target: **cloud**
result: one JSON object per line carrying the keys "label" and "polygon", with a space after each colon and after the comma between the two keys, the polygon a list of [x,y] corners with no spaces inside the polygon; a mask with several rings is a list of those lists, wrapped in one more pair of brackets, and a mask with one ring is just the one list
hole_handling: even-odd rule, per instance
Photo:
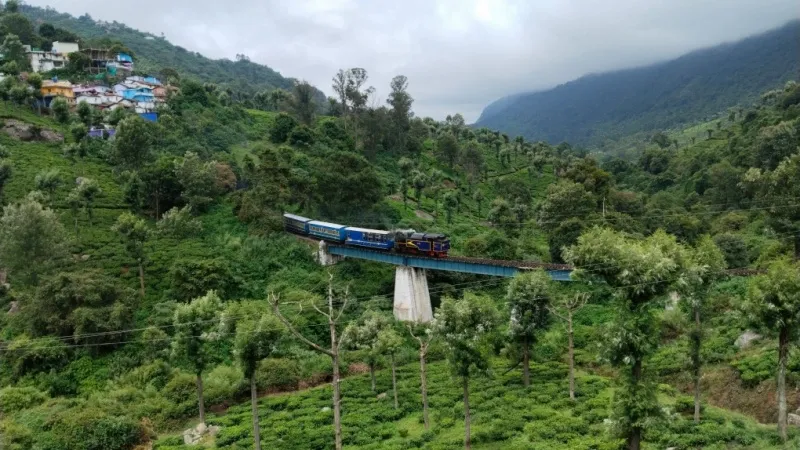
{"label": "cloud", "polygon": [[592,0],[407,0],[403,2],[378,0],[139,0],[135,2],[99,0],[27,0],[31,5],[44,6],[57,2],[56,9],[76,15],[89,12],[94,19],[116,20],[143,31],[165,35],[171,42],[214,58],[232,58],[239,52],[290,77],[305,79],[332,95],[331,78],[339,68],[364,67],[370,74],[369,83],[376,87],[376,102],[384,102],[392,76],[406,74],[417,115],[438,118],[460,111],[469,122],[476,119],[485,105],[500,97],[514,93],[547,88],[591,72],[598,72],[657,62],[697,49],[737,39],[775,27],[800,15],[796,0],[618,0],[612,2]]}

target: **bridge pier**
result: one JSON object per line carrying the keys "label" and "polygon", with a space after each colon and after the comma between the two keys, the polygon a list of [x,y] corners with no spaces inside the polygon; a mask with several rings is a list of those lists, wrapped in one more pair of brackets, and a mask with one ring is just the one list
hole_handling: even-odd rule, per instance
{"label": "bridge pier", "polygon": [[321,240],[319,242],[319,248],[316,254],[316,259],[321,265],[326,266],[333,265],[343,260],[345,256],[336,255],[329,253],[328,245],[325,241]]}
{"label": "bridge pier", "polygon": [[408,266],[397,266],[396,271],[393,307],[394,316],[397,320],[411,322],[426,323],[432,320],[432,309],[425,269],[416,268]]}

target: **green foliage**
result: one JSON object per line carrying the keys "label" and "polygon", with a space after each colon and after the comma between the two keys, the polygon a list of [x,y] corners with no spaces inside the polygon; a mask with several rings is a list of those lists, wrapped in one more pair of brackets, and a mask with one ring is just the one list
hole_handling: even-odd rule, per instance
{"label": "green foliage", "polygon": [[295,128],[297,126],[297,122],[294,117],[284,113],[280,113],[276,118],[273,126],[270,132],[270,140],[274,143],[282,143],[286,141],[290,134]]}
{"label": "green foliage", "polygon": [[191,215],[191,210],[189,206],[185,206],[182,208],[173,208],[166,212],[158,222],[157,225],[158,232],[165,236],[181,239],[195,236],[202,232],[203,227],[202,222]]}
{"label": "green foliage", "polygon": [[205,211],[208,206],[213,202],[215,193],[215,174],[216,170],[214,161],[204,162],[200,159],[196,153],[191,152],[187,152],[181,161],[175,163],[175,171],[177,179],[182,188],[181,195],[182,199],[188,204],[193,211],[200,212]]}
{"label": "green foliage", "polygon": [[44,402],[47,398],[46,394],[33,387],[6,387],[0,390],[0,411],[7,415],[35,406]]}
{"label": "green foliage", "polygon": [[33,199],[26,199],[20,203],[6,206],[0,219],[0,262],[2,266],[8,268],[12,276],[19,276],[20,281],[35,284],[39,275],[58,263],[59,259],[65,256],[66,250],[65,246],[66,234],[64,229],[54,212]]}
{"label": "green foliage", "polygon": [[431,327],[433,333],[443,342],[447,349],[447,358],[455,376],[467,378],[474,372],[484,372],[488,370],[488,362],[485,345],[487,337],[493,332],[497,324],[498,315],[496,310],[489,298],[467,292],[461,299],[445,298],[435,314]]}
{"label": "green foliage", "polygon": [[142,168],[151,158],[154,141],[153,125],[140,117],[135,115],[124,119],[117,124],[114,144],[115,156],[119,164],[125,167],[136,169]]}
{"label": "green foliage", "polygon": [[194,299],[191,303],[178,305],[174,314],[173,323],[175,330],[173,342],[173,357],[178,361],[183,362],[199,376],[215,358],[210,343],[217,339],[217,335],[211,331],[215,328],[221,302],[215,291],[211,290],[205,295]]}
{"label": "green foliage", "polygon": [[214,259],[180,259],[175,261],[169,270],[170,288],[170,297],[183,302],[187,302],[212,290],[224,297],[229,293],[234,292],[236,287],[236,281],[227,261],[220,258]]}
{"label": "green foliage", "polygon": [[256,374],[256,384],[260,390],[296,390],[301,379],[301,375],[299,365],[295,360],[286,358],[269,358],[259,362]]}

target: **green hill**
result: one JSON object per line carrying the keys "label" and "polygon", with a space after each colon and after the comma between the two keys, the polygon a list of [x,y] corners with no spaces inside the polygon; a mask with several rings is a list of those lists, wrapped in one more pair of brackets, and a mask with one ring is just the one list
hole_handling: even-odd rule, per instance
{"label": "green hill", "polygon": [[554,144],[565,141],[575,144],[593,146],[639,132],[648,132],[676,128],[699,121],[709,120],[728,108],[750,105],[762,92],[779,87],[800,73],[800,21],[793,21],[780,28],[736,42],[696,51],[673,60],[645,67],[588,75],[545,91],[518,94],[497,101],[486,107],[474,126],[497,129],[512,136],[520,135],[531,140],[543,140]]}
{"label": "green hill", "polygon": [[[28,5],[22,5],[19,10],[37,26],[47,23],[72,32],[87,41],[107,38],[120,41],[134,52],[136,57],[136,70],[145,73],[158,74],[164,68],[176,69],[181,75],[194,77],[204,82],[211,82],[238,92],[251,94],[255,92],[280,88],[290,91],[295,80],[284,76],[267,66],[252,62],[245,58],[234,61],[227,59],[210,59],[200,54],[172,44],[164,38],[134,29],[115,21],[110,23],[95,21],[87,14],[77,18],[50,8],[46,9]],[[317,100],[320,105],[324,102],[325,96],[321,91],[317,91]]]}
{"label": "green hill", "polygon": [[[248,402],[250,387],[240,359],[258,318],[273,319],[267,293],[277,293],[288,319],[311,340],[325,346],[330,338],[328,321],[314,309],[327,292],[329,273],[336,296],[350,295],[338,331],[356,322],[366,310],[392,315],[393,267],[351,259],[323,268],[312,259],[316,246],[282,232],[281,212],[289,211],[349,225],[447,232],[455,255],[547,261],[564,260],[564,251],[597,226],[616,231],[633,243],[664,229],[664,251],[689,251],[710,234],[729,268],[762,268],[796,253],[798,213],[794,203],[798,166],[800,87],[795,82],[766,94],[761,104],[718,123],[677,132],[648,145],[635,163],[616,159],[599,160],[573,147],[506,139],[499,131],[470,129],[458,120],[440,122],[412,117],[402,92],[394,92],[392,108],[371,108],[337,117],[251,110],[186,77],[155,124],[128,113],[99,113],[83,108],[60,119],[30,107],[29,83],[9,76],[0,85],[0,118],[7,126],[12,119],[30,124],[31,141],[19,140],[0,130],[3,215],[0,219],[0,261],[8,278],[0,291],[0,441],[8,449],[129,450],[138,446],[185,450],[180,433],[197,422],[197,374],[201,377],[209,424],[222,426],[218,435],[201,442],[207,448],[243,449],[253,445]],[[619,288],[600,281],[550,286],[553,301],[585,290],[592,298],[575,316],[576,402],[565,394],[568,332],[555,315],[540,327],[531,350],[532,386],[522,387],[518,341],[509,339],[508,279],[430,271],[428,279],[434,309],[448,298],[480,298],[497,311],[497,328],[468,353],[486,356],[487,370],[474,372],[471,381],[475,448],[616,448],[622,436],[614,425],[625,418],[617,400],[626,393],[626,362],[609,359],[609,337],[621,316]],[[644,447],[776,449],[781,445],[774,430],[777,339],[768,333],[745,349],[733,344],[751,324],[744,317],[750,278],[720,278],[704,295],[702,421],[692,423],[691,317],[667,295],[648,299],[642,321],[650,327],[643,369],[657,404],[645,424]],[[443,341],[433,343],[428,353],[432,430],[425,432],[420,422],[418,346],[404,324],[388,322],[401,339],[394,342],[399,369],[399,409],[380,395],[390,384],[389,358],[347,343],[341,359],[344,443],[351,448],[461,448],[464,412],[462,386],[452,376]],[[330,393],[331,361],[276,325],[259,329],[278,334],[254,369],[264,447],[326,449],[333,445]],[[112,122],[118,131],[114,140],[87,140],[85,126]],[[788,359],[789,385],[797,383],[798,355],[794,350]],[[199,338],[200,357],[179,351],[189,338]],[[378,365],[378,392],[372,392],[367,371],[370,362]],[[66,144],[45,140],[43,128],[65,134]],[[800,406],[798,392],[788,391],[790,411]],[[657,279],[652,284],[679,287],[676,279]],[[187,307],[199,315],[186,322]],[[676,258],[667,267],[689,264]],[[792,428],[790,446],[800,437]],[[207,301],[213,308],[194,310]]]}

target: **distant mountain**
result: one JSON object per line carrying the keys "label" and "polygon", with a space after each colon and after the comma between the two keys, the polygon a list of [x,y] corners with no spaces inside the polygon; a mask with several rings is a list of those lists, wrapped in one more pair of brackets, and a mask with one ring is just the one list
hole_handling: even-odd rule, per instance
{"label": "distant mountain", "polygon": [[[136,70],[157,73],[160,69],[168,67],[176,70],[183,76],[190,76],[205,82],[210,82],[239,91],[252,93],[263,90],[271,90],[276,88],[291,89],[295,80],[284,76],[267,66],[255,63],[245,59],[234,61],[227,59],[211,59],[171,43],[162,37],[130,28],[123,23],[95,21],[88,14],[77,18],[68,14],[59,12],[51,8],[44,8],[22,5],[19,10],[37,26],[43,23],[48,23],[75,33],[83,39],[92,40],[107,38],[120,41],[136,54]],[[325,95],[318,90],[317,101],[325,101]]]}
{"label": "distant mountain", "polygon": [[588,75],[546,91],[518,94],[500,99],[485,107],[475,126],[501,130],[511,136],[520,135],[532,140],[542,140],[554,143],[565,141],[589,146],[597,144],[608,138],[615,138],[639,132],[667,129],[707,118],[730,107],[751,102],[764,91],[778,87],[800,75],[800,21],[795,20],[777,29],[736,42],[692,52],[673,60],[645,67]]}

